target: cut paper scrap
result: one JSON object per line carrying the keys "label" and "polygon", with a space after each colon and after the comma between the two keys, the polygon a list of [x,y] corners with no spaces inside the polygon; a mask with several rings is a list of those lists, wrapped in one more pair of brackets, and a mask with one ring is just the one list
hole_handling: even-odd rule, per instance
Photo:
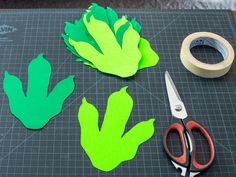
{"label": "cut paper scrap", "polygon": [[65,30],[65,34],[61,34],[63,38],[68,50],[72,52],[78,58],[77,61],[96,69],[102,72],[123,77],[128,77],[134,75],[138,70],[156,65],[159,61],[159,57],[151,47],[148,41],[142,37],[140,37],[141,25],[133,18],[130,22],[127,16],[123,16],[119,19],[117,13],[109,7],[106,9],[94,3],[82,14],[81,20],[75,20],[75,24],[66,22]]}
{"label": "cut paper scrap", "polygon": [[159,58],[157,54],[152,49],[150,46],[150,44],[146,39],[142,38],[141,37],[139,44],[139,49],[142,54],[142,57],[139,63],[138,69],[149,68],[147,67],[155,66],[158,62]]}
{"label": "cut paper scrap", "polygon": [[4,73],[3,88],[5,93],[8,97],[10,109],[11,113],[18,119],[19,119],[24,126],[29,129],[40,129],[44,127],[49,121],[53,117],[60,113],[62,110],[63,103],[68,96],[73,92],[75,86],[74,81],[74,76],[72,75],[62,80],[54,87],[50,93],[48,93],[48,88],[50,80],[51,72],[51,64],[43,56],[43,54],[39,54],[37,58],[31,61],[28,66],[28,82],[26,94],[24,93],[21,80],[17,77],[8,73],[6,70]]}
{"label": "cut paper scrap", "polygon": [[90,159],[94,167],[100,170],[108,172],[112,170],[118,166],[122,162],[130,160],[134,158],[140,145],[152,137],[154,133],[154,123],[155,119],[151,119],[137,123],[136,125],[126,132],[125,131],[126,125],[132,110],[133,104],[133,100],[131,96],[126,92],[127,87],[124,87],[119,91],[111,94],[108,99],[104,120],[100,129],[98,125],[99,114],[96,108],[91,104],[84,98],[78,112],[78,119],[81,129],[81,144],[84,150]]}

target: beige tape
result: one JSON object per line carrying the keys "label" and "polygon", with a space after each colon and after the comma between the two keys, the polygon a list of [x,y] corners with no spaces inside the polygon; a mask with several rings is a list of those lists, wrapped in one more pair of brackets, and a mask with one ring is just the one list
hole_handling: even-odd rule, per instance
{"label": "beige tape", "polygon": [[[186,69],[198,76],[206,78],[216,78],[222,76],[228,72],[233,62],[234,58],[234,52],[233,48],[227,40],[220,36],[216,34],[208,32],[197,32],[189,35],[184,39],[182,45],[180,55],[181,60]],[[200,45],[207,45],[216,48],[222,55],[224,59],[223,61],[215,64],[210,64],[201,62],[195,58],[193,56],[190,51],[191,48]]]}

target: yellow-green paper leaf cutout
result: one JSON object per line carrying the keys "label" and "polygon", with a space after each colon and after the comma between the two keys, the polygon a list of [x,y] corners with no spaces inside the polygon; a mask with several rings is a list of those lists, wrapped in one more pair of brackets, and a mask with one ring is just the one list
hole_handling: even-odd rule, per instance
{"label": "yellow-green paper leaf cutout", "polygon": [[140,145],[152,137],[154,133],[154,119],[153,118],[146,121],[139,122],[127,132],[124,132],[127,123],[133,107],[133,100],[131,96],[126,92],[127,87],[124,87],[119,91],[111,94],[108,99],[104,120],[100,129],[98,125],[99,115],[97,108],[90,104],[84,97],[78,113],[78,119],[81,129],[81,144],[84,150],[90,159],[94,167],[100,170],[108,172],[114,169],[121,163],[125,161],[130,160],[134,158]]}

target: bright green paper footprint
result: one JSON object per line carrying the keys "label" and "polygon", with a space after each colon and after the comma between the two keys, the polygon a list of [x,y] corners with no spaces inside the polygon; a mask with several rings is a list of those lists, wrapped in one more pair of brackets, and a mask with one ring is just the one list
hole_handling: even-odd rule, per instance
{"label": "bright green paper footprint", "polygon": [[133,105],[133,101],[131,96],[126,92],[127,87],[123,87],[120,91],[114,93],[109,96],[105,115],[103,123],[100,130],[98,124],[99,115],[97,109],[91,104],[87,102],[83,97],[82,104],[79,109],[78,118],[80,124],[81,130],[81,144],[86,153],[89,157],[94,167],[103,171],[110,171],[116,167],[121,163],[125,161],[130,160],[136,155],[139,145],[143,143],[152,137],[154,133],[154,126],[153,124],[155,119],[150,119],[146,121],[141,122],[137,124],[131,129],[126,133],[124,133],[126,125],[132,110]]}
{"label": "bright green paper footprint", "polygon": [[75,86],[72,75],[61,81],[56,85],[52,91],[48,95],[48,88],[50,80],[51,72],[51,66],[49,62],[40,54],[37,58],[31,61],[28,67],[28,82],[26,96],[23,90],[21,81],[17,76],[11,75],[5,70],[4,77],[3,86],[5,94],[8,96],[10,108],[11,113],[20,120],[25,127],[31,129],[39,129],[44,127],[48,123],[51,118],[55,116],[61,112],[64,100],[73,92]]}

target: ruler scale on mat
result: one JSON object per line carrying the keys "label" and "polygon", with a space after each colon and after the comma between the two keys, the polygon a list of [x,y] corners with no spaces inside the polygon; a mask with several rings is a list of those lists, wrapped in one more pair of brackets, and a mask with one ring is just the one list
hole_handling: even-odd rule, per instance
{"label": "ruler scale on mat", "polygon": [[[142,35],[149,40],[154,50],[158,52],[160,59],[158,66],[141,71],[134,77],[129,79],[121,79],[116,77],[105,75],[93,69],[76,62],[74,57],[66,48],[60,35],[63,31],[65,21],[72,21],[80,18],[82,10],[74,9],[65,10],[61,9],[53,10],[0,10],[0,57],[1,84],[2,88],[3,70],[9,70],[22,79],[26,84],[27,74],[27,67],[30,59],[43,52],[53,65],[54,72],[49,90],[60,80],[64,78],[69,74],[75,74],[76,89],[73,94],[65,103],[62,113],[54,119],[41,131],[33,131],[27,130],[10,114],[7,99],[1,88],[0,91],[0,176],[128,176],[141,176],[170,177],[179,175],[167,159],[162,146],[162,137],[171,120],[168,103],[167,95],[165,90],[164,73],[166,69],[171,73],[176,85],[184,94],[184,100],[188,103],[187,108],[189,113],[206,127],[215,142],[216,158],[213,166],[201,176],[214,176],[227,177],[236,175],[236,135],[235,131],[236,125],[236,65],[235,61],[227,75],[218,79],[203,79],[195,76],[187,71],[180,62],[179,54],[182,41],[188,34],[198,31],[209,31],[220,35],[229,41],[235,49],[236,39],[236,26],[230,11],[158,11],[136,10],[117,10],[122,14],[126,14],[130,17],[134,17],[142,24]],[[77,121],[77,111],[83,96],[95,104],[99,110],[105,110],[107,98],[113,91],[127,85],[129,86],[129,92],[134,99],[135,105],[127,127],[129,129],[137,122],[142,121],[144,117],[156,117],[155,134],[150,141],[142,145],[134,159],[121,165],[112,172],[106,173],[96,170],[91,164],[80,144],[80,128]],[[211,62],[222,57],[212,49],[198,49],[193,51],[197,58],[204,58]],[[200,162],[204,162],[204,150],[207,143],[200,139],[200,135],[196,135],[200,145],[198,158]]]}

